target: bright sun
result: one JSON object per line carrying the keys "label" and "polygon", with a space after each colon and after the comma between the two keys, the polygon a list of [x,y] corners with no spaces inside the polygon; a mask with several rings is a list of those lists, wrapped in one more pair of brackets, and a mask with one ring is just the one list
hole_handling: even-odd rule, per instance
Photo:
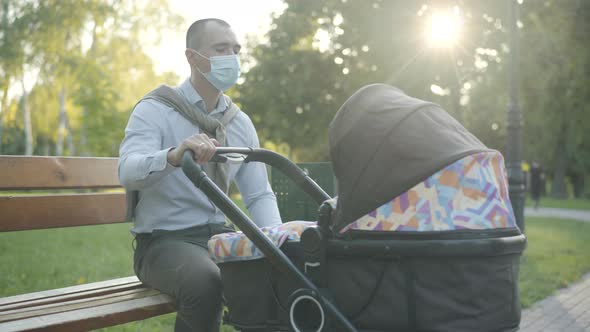
{"label": "bright sun", "polygon": [[435,12],[430,18],[430,26],[428,32],[429,41],[433,47],[452,47],[457,43],[460,35],[460,19],[457,11],[441,12]]}

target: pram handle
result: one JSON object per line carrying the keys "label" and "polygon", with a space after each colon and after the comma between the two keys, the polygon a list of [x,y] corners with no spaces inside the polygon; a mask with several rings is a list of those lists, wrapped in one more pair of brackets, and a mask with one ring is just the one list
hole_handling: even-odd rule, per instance
{"label": "pram handle", "polygon": [[248,162],[256,161],[265,163],[280,171],[289,178],[301,189],[309,195],[318,205],[331,198],[326,192],[297,165],[282,155],[267,149],[257,148],[220,147],[217,147],[215,155],[212,159],[213,162],[227,162],[230,158],[226,155],[233,154],[237,154],[246,156],[243,161]]}
{"label": "pram handle", "polygon": [[[344,327],[346,331],[355,332],[357,331],[344,315],[339,311],[331,301],[322,296],[319,290],[292,262],[281,250],[276,247],[273,243],[243,211],[210,179],[199,165],[194,160],[194,153],[190,150],[186,150],[183,154],[181,165],[183,171],[190,180],[231,220],[235,223],[238,227],[254,244],[266,257],[271,264],[284,273],[294,275],[303,285],[315,294],[325,307],[328,312]],[[231,152],[237,153],[233,149]]]}

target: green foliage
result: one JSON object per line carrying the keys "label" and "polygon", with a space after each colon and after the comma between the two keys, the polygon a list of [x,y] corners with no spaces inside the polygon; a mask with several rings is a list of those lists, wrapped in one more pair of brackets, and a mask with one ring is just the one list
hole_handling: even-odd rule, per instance
{"label": "green foliage", "polygon": [[[181,21],[180,16],[170,13],[166,0],[150,1],[87,0],[83,1],[66,0],[62,1],[9,1],[2,3],[10,9],[9,14],[2,18],[3,32],[0,47],[0,62],[6,70],[0,71],[0,85],[5,99],[9,87],[21,81],[24,71],[36,74],[27,102],[32,114],[35,154],[55,154],[54,148],[58,138],[58,128],[65,125],[67,135],[72,137],[76,151],[65,151],[65,154],[75,154],[105,156],[117,155],[125,124],[132,108],[141,96],[159,84],[177,82],[178,78],[171,74],[156,75],[151,59],[142,50],[146,40],[145,34],[151,32],[157,36],[162,29],[176,29]],[[24,128],[22,117],[16,101],[3,103],[0,110],[0,129],[4,123],[5,134],[0,136],[0,145],[6,150],[9,142],[15,140],[5,135]],[[60,108],[59,97],[65,98],[64,108],[66,116],[58,116]],[[24,149],[20,150],[10,145],[12,153],[22,154]]]}
{"label": "green foliage", "polygon": [[[525,122],[527,154],[530,158],[536,158],[546,164],[552,165],[556,149],[567,149],[570,171],[586,173],[590,170],[590,132],[586,124],[590,119],[590,49],[587,42],[587,36],[590,31],[590,4],[586,1],[550,1],[538,2],[532,1],[525,4],[523,10],[523,48],[527,54],[521,58],[523,83],[523,108],[525,112]],[[565,128],[562,146],[556,146],[561,127]]]}
{"label": "green foliage", "polygon": [[[426,0],[419,2],[395,0],[349,1],[283,0],[287,6],[283,13],[274,17],[270,29],[262,42],[249,41],[244,58],[245,82],[229,92],[251,117],[265,146],[278,149],[298,161],[327,159],[327,128],[338,107],[361,85],[379,82],[395,85],[413,96],[439,103],[490,147],[503,150],[506,143],[506,113],[508,106],[508,80],[510,57],[507,1]],[[179,79],[172,74],[156,75],[150,58],[143,50],[146,33],[179,26],[180,19],[169,12],[166,1],[68,0],[32,1],[2,1],[3,13],[0,18],[0,90],[3,96],[0,108],[0,146],[6,152],[23,153],[25,128],[19,100],[6,100],[8,88],[19,84],[25,71],[37,74],[27,102],[31,110],[36,154],[53,154],[58,139],[60,94],[65,93],[65,108],[69,125],[66,131],[72,136],[78,155],[116,155],[130,109],[142,95],[160,83],[176,83]],[[540,161],[549,173],[557,167],[557,151],[566,150],[561,176],[587,174],[590,169],[590,133],[586,125],[590,111],[590,48],[585,39],[590,32],[590,2],[577,0],[524,1],[520,6],[519,38],[521,51],[516,68],[520,74],[520,107],[523,111],[525,159]],[[462,21],[460,38],[456,46],[448,48],[431,48],[427,39],[430,18],[437,10],[452,10],[456,7]]]}
{"label": "green foliage", "polygon": [[[267,37],[268,43],[255,46],[248,60],[256,65],[246,73],[246,83],[238,87],[237,98],[260,129],[261,139],[281,143],[287,142],[295,152],[293,156],[315,160],[327,158],[327,126],[338,108],[354,91],[363,85],[380,82],[396,85],[411,95],[441,103],[454,115],[461,117],[466,110],[457,109],[459,94],[468,95],[464,83],[480,81],[486,71],[473,66],[475,59],[491,60],[486,57],[499,58],[498,51],[489,56],[481,52],[488,47],[498,48],[498,28],[481,13],[496,16],[502,14],[503,6],[483,1],[458,2],[464,12],[464,34],[461,46],[454,49],[437,49],[428,46],[424,31],[428,27],[430,14],[438,8],[450,7],[457,2],[426,1],[422,3],[403,1],[298,1],[292,0],[283,14],[275,18]],[[479,109],[466,122],[477,127],[482,118],[489,120],[485,109]],[[451,92],[451,96],[436,97],[430,90],[433,83]],[[323,34],[330,39],[324,46],[313,38]]]}
{"label": "green foliage", "polygon": [[[411,95],[438,103],[459,120],[488,146],[504,151],[506,143],[510,61],[508,1],[428,1],[416,2],[396,0],[340,1],[285,0],[288,8],[279,16],[275,17],[264,43],[255,46],[244,61],[253,67],[245,75],[245,82],[234,91],[235,98],[252,117],[263,142],[269,145],[288,144],[291,148],[291,157],[300,160],[324,160],[328,158],[326,134],[330,120],[344,101],[362,85],[381,82],[397,86]],[[521,51],[515,68],[520,74],[520,107],[523,113],[525,153],[525,160],[539,160],[549,172],[557,166],[555,151],[567,149],[566,174],[587,174],[590,170],[590,132],[586,125],[590,119],[589,85],[590,47],[585,39],[590,32],[590,3],[586,1],[553,1],[527,1],[519,5],[520,15],[518,34]],[[456,5],[463,23],[458,45],[450,48],[434,48],[429,46],[425,34],[432,14],[438,10],[452,9]],[[316,37],[323,35],[329,40],[322,46]],[[434,94],[431,85],[438,85],[443,93]],[[561,140],[559,133],[563,126],[565,135]]]}

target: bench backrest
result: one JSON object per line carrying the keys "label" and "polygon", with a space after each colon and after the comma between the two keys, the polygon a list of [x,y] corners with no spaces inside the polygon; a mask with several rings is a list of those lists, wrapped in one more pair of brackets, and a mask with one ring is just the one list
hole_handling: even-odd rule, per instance
{"label": "bench backrest", "polygon": [[[126,202],[124,193],[119,183],[117,175],[117,158],[58,157],[0,156],[0,232],[61,227],[116,223],[125,221]],[[30,190],[55,190],[66,189],[67,193],[31,193]],[[119,189],[111,192],[96,192],[98,189]]]}

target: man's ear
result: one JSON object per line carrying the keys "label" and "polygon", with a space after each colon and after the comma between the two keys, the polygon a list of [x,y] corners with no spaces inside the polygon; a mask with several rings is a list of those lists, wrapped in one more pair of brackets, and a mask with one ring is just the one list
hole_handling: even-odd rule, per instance
{"label": "man's ear", "polygon": [[191,66],[195,66],[195,55],[194,51],[191,50],[193,49],[187,48],[185,50],[185,54],[187,61]]}

